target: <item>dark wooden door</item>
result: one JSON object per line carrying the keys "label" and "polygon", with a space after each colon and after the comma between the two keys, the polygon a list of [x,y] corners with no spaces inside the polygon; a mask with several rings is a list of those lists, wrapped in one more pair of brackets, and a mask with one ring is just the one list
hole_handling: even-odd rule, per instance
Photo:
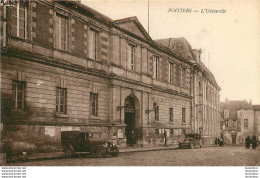
{"label": "dark wooden door", "polygon": [[232,135],[232,144],[236,144],[236,135]]}

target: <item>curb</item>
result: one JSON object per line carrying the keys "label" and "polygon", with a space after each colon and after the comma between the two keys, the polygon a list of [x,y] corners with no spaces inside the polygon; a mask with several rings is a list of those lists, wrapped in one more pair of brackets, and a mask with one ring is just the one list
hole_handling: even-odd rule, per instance
{"label": "curb", "polygon": [[[61,154],[59,155],[47,157],[34,157],[36,158],[25,157],[15,160],[11,160],[7,161],[7,164],[11,163],[24,162],[31,162],[38,161],[49,160],[62,159],[66,159],[63,154],[63,152],[56,152],[56,154]],[[176,147],[168,147],[146,148],[139,148],[121,149],[119,153],[125,153],[142,152],[152,151],[169,150],[176,150],[180,148]],[[214,145],[210,145],[206,147],[215,147]],[[260,163],[259,161],[258,165]],[[48,154],[47,152],[46,154]]]}

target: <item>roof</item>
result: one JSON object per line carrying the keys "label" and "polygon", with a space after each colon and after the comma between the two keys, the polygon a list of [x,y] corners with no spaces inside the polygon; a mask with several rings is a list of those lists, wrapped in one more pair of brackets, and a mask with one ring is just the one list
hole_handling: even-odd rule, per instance
{"label": "roof", "polygon": [[[142,25],[139,21],[136,16],[132,16],[134,17],[129,17],[121,19],[115,20],[112,21],[112,24],[117,25],[127,24],[128,25],[126,29],[132,32],[135,32],[133,31],[139,29],[141,33],[140,38],[142,35],[147,39],[145,40],[152,41],[153,41],[149,34],[146,31]],[[135,29],[133,29],[133,27],[138,27]],[[136,26],[133,26],[134,25]]]}
{"label": "roof", "polygon": [[252,105],[246,101],[231,100],[231,101],[220,102],[220,111],[223,112],[225,110],[229,110],[229,111],[231,115],[233,111],[237,112],[235,111],[243,109],[247,110],[252,109],[253,109]]}
{"label": "roof", "polygon": [[192,51],[191,45],[188,42],[184,37],[179,37],[181,38],[171,38],[161,39],[153,40],[156,42],[172,50],[177,53],[179,53],[181,57],[187,60],[190,60],[195,59],[193,54]]}
{"label": "roof", "polygon": [[184,37],[179,37],[181,38],[170,38],[153,40],[156,42],[170,49],[175,53],[179,55],[183,58],[188,61],[193,60],[201,69],[203,71],[206,73],[210,81],[214,84],[220,89],[213,74],[211,72],[200,60],[197,60],[197,54],[198,50],[201,54],[201,50],[199,49],[192,49],[191,45],[189,43]]}
{"label": "roof", "polygon": [[260,111],[260,105],[253,105],[254,110],[259,111]]}

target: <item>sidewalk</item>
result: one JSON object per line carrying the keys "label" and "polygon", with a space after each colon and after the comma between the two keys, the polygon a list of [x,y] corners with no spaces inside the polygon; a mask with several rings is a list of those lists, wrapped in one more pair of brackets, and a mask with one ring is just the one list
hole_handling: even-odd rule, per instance
{"label": "sidewalk", "polygon": [[[21,157],[16,160],[13,160],[9,161],[9,163],[14,162],[31,161],[49,160],[52,159],[60,159],[65,158],[64,152],[49,152],[47,153],[34,153],[25,157]],[[171,145],[171,146],[164,147],[166,146],[150,147],[145,148],[139,147],[134,147],[122,148],[120,149],[120,153],[138,152],[152,151],[165,150],[173,150],[178,149],[178,145]],[[205,147],[213,147],[216,145],[209,145]]]}

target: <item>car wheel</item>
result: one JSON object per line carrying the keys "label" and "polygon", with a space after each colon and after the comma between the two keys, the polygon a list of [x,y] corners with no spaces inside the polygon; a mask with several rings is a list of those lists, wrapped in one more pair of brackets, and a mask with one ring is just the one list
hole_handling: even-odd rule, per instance
{"label": "car wheel", "polygon": [[65,157],[68,158],[72,157],[72,150],[69,148],[65,150]]}
{"label": "car wheel", "polygon": [[106,150],[103,148],[97,148],[96,153],[97,157],[102,158],[103,156],[104,158],[106,154]]}
{"label": "car wheel", "polygon": [[113,157],[117,157],[119,154],[119,147],[118,149],[117,147],[116,152],[111,154]]}

